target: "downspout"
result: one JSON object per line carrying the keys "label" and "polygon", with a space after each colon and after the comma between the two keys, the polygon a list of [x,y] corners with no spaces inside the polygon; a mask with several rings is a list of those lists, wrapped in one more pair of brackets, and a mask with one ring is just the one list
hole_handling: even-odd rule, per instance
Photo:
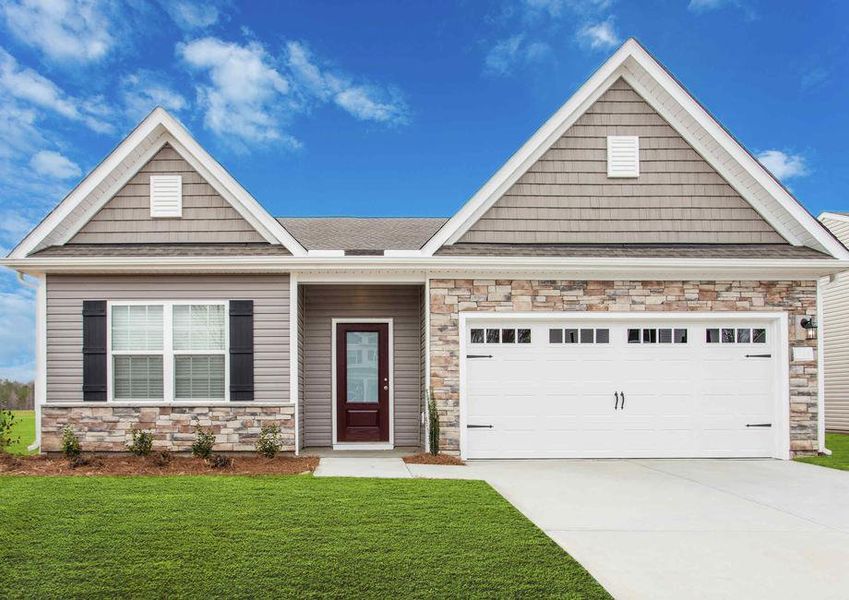
{"label": "downspout", "polygon": [[818,408],[817,412],[818,422],[818,452],[827,455],[831,455],[831,451],[826,448],[825,441],[825,368],[824,351],[825,323],[823,305],[823,287],[831,281],[832,277],[822,277],[817,280],[816,304],[817,310],[816,314],[817,334],[817,362],[818,390]]}
{"label": "downspout", "polygon": [[46,399],[46,278],[44,274],[37,276],[38,285],[26,280],[24,272],[17,272],[18,282],[25,286],[36,290],[36,342],[35,346],[36,362],[36,374],[33,384],[35,423],[35,440],[26,450],[33,451],[40,448],[41,439],[42,406]]}

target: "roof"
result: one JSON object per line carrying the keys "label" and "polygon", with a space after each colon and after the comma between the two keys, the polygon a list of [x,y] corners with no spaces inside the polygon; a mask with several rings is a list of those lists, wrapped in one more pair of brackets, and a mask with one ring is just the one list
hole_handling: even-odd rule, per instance
{"label": "roof", "polygon": [[303,246],[308,250],[346,250],[350,251],[419,250],[448,219],[444,218],[403,218],[381,217],[371,218],[349,217],[285,217],[277,219],[290,234]]}
{"label": "roof", "polygon": [[71,244],[60,246],[50,246],[34,253],[29,256],[48,257],[90,257],[94,256],[111,257],[160,257],[183,256],[287,256],[292,254],[285,246],[262,243],[194,244]]}
{"label": "roof", "polygon": [[745,258],[828,259],[832,256],[804,246],[793,246],[789,244],[681,244],[659,245],[619,244],[614,245],[574,244],[545,245],[535,244],[504,244],[460,243],[440,248],[436,255],[456,256],[575,257],[685,258]]}

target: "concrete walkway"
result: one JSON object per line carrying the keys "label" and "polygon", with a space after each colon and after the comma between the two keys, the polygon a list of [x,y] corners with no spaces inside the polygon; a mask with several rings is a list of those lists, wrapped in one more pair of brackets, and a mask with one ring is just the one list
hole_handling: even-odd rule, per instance
{"label": "concrete walkway", "polygon": [[848,598],[849,590],[849,473],[804,464],[770,460],[623,460],[475,461],[464,467],[405,464],[399,459],[322,458],[316,476],[442,477],[484,479],[576,559],[618,599],[742,598],[799,599]]}
{"label": "concrete walkway", "polygon": [[395,457],[363,456],[359,457],[344,456],[339,457],[320,457],[319,465],[314,474],[318,477],[364,477],[387,478],[415,478],[480,479],[470,467],[464,466],[425,465],[406,464],[401,458]]}

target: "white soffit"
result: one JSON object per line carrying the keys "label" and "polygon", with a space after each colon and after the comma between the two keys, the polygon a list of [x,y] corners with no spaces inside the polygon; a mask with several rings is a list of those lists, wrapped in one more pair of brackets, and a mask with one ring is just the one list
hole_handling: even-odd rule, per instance
{"label": "white soffit", "polygon": [[100,210],[128,180],[168,142],[189,164],[201,174],[218,193],[270,243],[283,245],[295,256],[305,255],[306,251],[226,170],[205,151],[180,123],[162,108],[156,108],[67,196],[13,249],[8,258],[22,258],[35,251],[49,245],[66,243]]}
{"label": "white soffit", "polygon": [[621,76],[663,117],[746,199],[760,215],[793,245],[805,245],[843,259],[849,258],[849,252],[745,149],[633,38],[626,41],[581,87],[479,190],[429,241],[422,249],[424,255],[433,255],[441,246],[454,244],[598,98]]}

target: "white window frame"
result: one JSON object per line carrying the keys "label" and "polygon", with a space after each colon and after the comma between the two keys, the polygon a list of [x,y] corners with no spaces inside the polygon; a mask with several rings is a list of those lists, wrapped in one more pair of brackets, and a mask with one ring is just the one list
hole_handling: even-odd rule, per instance
{"label": "white window frame", "polygon": [[[198,299],[176,301],[160,300],[107,301],[107,401],[122,403],[145,403],[154,404],[161,403],[186,404],[209,403],[225,403],[230,401],[230,358],[229,319],[229,300],[208,300]],[[173,341],[173,307],[183,305],[221,305],[224,309],[224,398],[209,398],[175,399],[175,356],[216,355],[222,351],[175,351]],[[139,398],[114,399],[113,363],[112,336],[112,308],[118,306],[140,306],[163,306],[163,349],[159,351],[118,351],[116,355],[142,356],[146,355],[163,357],[163,399]]]}

